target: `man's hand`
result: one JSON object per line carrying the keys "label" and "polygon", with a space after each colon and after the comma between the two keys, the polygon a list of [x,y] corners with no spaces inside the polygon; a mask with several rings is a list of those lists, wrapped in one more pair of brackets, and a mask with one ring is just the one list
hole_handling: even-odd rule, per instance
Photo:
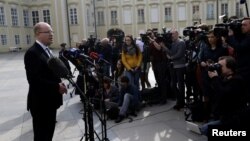
{"label": "man's hand", "polygon": [[67,89],[64,83],[59,83],[59,93],[61,94],[65,94],[63,93],[67,94]]}
{"label": "man's hand", "polygon": [[208,75],[210,78],[214,78],[212,77],[218,76],[218,75],[217,71],[208,71]]}

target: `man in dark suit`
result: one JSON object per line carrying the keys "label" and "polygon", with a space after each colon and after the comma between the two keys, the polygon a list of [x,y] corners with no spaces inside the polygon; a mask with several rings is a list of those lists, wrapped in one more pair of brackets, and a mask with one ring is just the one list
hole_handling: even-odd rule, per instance
{"label": "man in dark suit", "polygon": [[33,121],[34,141],[52,141],[53,136],[55,128],[56,118],[57,109],[62,105],[62,94],[67,92],[66,86],[62,83],[60,78],[56,76],[48,67],[47,60],[53,55],[47,47],[52,44],[53,40],[53,31],[50,25],[43,22],[38,22],[34,27],[34,32],[36,41],[33,46],[29,48],[25,54],[24,58],[24,62],[25,66],[27,79],[29,84],[28,101],[27,106],[28,110],[30,110]]}

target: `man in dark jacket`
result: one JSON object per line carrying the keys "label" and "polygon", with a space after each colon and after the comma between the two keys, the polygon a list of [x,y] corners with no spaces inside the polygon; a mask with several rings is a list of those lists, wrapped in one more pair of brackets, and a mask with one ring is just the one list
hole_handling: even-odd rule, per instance
{"label": "man in dark jacket", "polygon": [[241,76],[235,73],[236,67],[236,63],[234,59],[230,56],[224,56],[219,58],[219,62],[220,66],[219,70],[221,70],[221,75],[219,76],[217,70],[212,70],[208,71],[208,74],[211,79],[211,86],[214,90],[214,94],[212,100],[213,105],[212,106],[212,112],[214,116],[214,121],[211,121],[206,124],[202,125],[201,132],[204,134],[208,135],[208,129],[218,125],[221,127],[231,129],[237,127],[237,128],[241,128],[245,123],[241,123],[241,114],[246,108],[246,93],[245,84]]}
{"label": "man in dark jacket", "polygon": [[27,107],[30,111],[33,119],[33,123],[34,141],[52,141],[53,136],[55,128],[56,116],[57,110],[62,104],[62,94],[67,92],[65,85],[61,81],[61,79],[56,76],[49,68],[47,62],[50,57],[52,57],[52,54],[48,47],[48,46],[52,44],[53,40],[53,31],[50,25],[43,22],[38,22],[34,27],[34,32],[36,41],[32,47],[27,50],[24,57],[24,61],[26,72],[27,79],[29,84],[28,101]]}
{"label": "man in dark jacket", "polygon": [[138,108],[140,100],[139,99],[139,91],[137,87],[129,83],[129,78],[127,76],[123,76],[122,78],[121,76],[121,87],[119,99],[118,105],[121,106],[120,110],[119,115],[115,122],[118,123],[122,121],[126,116],[128,112],[128,110],[129,108],[134,115],[135,115],[134,111]]}
{"label": "man in dark jacket", "polygon": [[[237,31],[229,30],[229,37],[227,41],[229,45],[231,45],[234,49],[235,50],[237,66],[239,75],[241,75],[248,85],[248,88],[250,88],[250,54],[250,46],[249,48],[250,42],[250,17],[243,19],[241,28],[242,36],[240,36],[235,33],[233,33]],[[250,95],[248,95],[248,102],[250,102]],[[250,92],[250,89],[247,90]]]}

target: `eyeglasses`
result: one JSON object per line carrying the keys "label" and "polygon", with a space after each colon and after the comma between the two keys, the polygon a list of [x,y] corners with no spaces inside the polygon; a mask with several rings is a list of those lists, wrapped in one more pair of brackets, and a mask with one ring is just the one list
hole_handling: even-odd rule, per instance
{"label": "eyeglasses", "polygon": [[53,34],[55,32],[51,31],[41,31],[43,32],[38,32],[40,33]]}

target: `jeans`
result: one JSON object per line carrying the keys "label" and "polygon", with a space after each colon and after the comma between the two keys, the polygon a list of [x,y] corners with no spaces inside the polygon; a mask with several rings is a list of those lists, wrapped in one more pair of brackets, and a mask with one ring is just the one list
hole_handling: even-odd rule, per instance
{"label": "jeans", "polygon": [[123,72],[125,73],[125,77],[126,75],[129,79],[129,83],[135,85],[139,90],[139,85],[140,71],[138,70],[134,71],[133,72],[131,71],[127,71]]}
{"label": "jeans", "polygon": [[209,130],[209,126],[217,125],[221,125],[222,124],[220,120],[214,120],[216,121],[211,121],[203,125],[200,130],[202,134],[208,136]]}
{"label": "jeans", "polygon": [[119,115],[124,116],[126,116],[127,112],[132,100],[133,100],[133,96],[131,94],[127,93],[124,95],[124,97],[123,102],[121,108],[120,107],[120,111]]}

